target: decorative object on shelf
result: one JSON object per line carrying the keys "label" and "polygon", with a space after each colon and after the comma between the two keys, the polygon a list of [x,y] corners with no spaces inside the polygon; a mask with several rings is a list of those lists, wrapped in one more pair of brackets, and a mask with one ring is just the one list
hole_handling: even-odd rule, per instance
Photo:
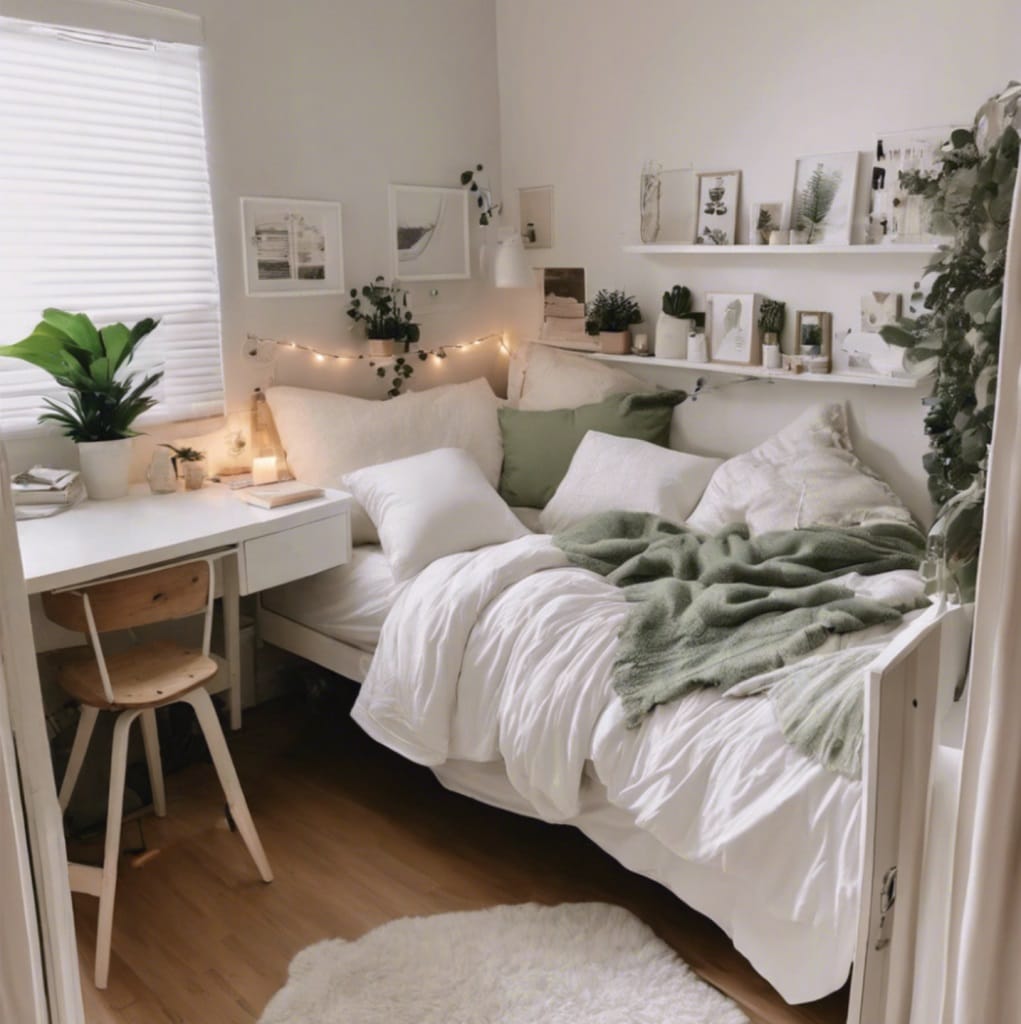
{"label": "decorative object on shelf", "polygon": [[932,448],[924,460],[930,494],[938,514],[931,533],[952,583],[965,600],[973,600],[985,495],[985,469],[994,416],[1007,239],[1018,166],[1021,119],[1021,84],[1013,82],[979,109],[972,130],[955,129],[941,159],[934,183],[926,186],[932,193],[934,215],[949,219],[954,234],[928,269],[936,274],[921,316],[881,328],[883,340],[904,349],[904,366],[918,376],[935,371],[934,393],[926,400],[925,430]]}
{"label": "decorative object on shelf", "polygon": [[598,336],[601,349],[605,354],[626,354],[630,347],[629,327],[642,322],[642,316],[636,299],[620,290],[609,291],[600,289],[587,310],[586,329],[588,334]]}
{"label": "decorative object on shelf", "polygon": [[253,297],[288,297],[342,293],[344,289],[341,204],[337,202],[293,199],[241,197],[241,211],[246,295]]}
{"label": "decorative object on shelf", "polygon": [[693,322],[688,315],[691,311],[692,301],[691,292],[687,287],[676,285],[669,291],[663,293],[662,308],[657,320],[655,336],[655,353],[659,358],[682,359],[687,358],[688,338],[692,332]]}
{"label": "decorative object on shelf", "polygon": [[698,199],[695,243],[707,245],[736,245],[736,228],[740,194],[741,170],[722,172],[702,172],[698,174]]}
{"label": "decorative object on shelf", "polygon": [[279,468],[277,455],[260,455],[253,459],[252,470],[252,485],[264,485],[277,482],[279,478]]}
{"label": "decorative object on shelf", "polygon": [[146,473],[146,478],[152,494],[161,494],[175,492],[177,488],[177,474],[171,452],[167,450],[168,446],[160,445],[153,450],[149,466]]}
{"label": "decorative object on shelf", "polygon": [[861,309],[861,332],[867,332],[878,333],[883,326],[894,324],[902,317],[902,297],[900,293],[888,292],[871,292],[862,296],[860,301]]}
{"label": "decorative object on shelf", "polygon": [[634,334],[632,341],[632,350],[633,354],[641,356],[647,356],[651,355],[649,344],[648,334],[643,332]]}
{"label": "decorative object on shelf", "polygon": [[798,311],[796,325],[796,354],[801,357],[801,364],[807,372],[818,373],[830,373],[832,356],[832,316],[829,312],[817,311]]}
{"label": "decorative object on shelf", "polygon": [[790,244],[790,233],[789,229],[778,229],[770,231],[768,242],[769,246],[784,246]]}
{"label": "decorative object on shelf", "polygon": [[781,201],[756,203],[752,205],[749,223],[749,243],[758,245],[775,244],[770,241],[774,232],[782,231],[785,227],[786,213],[786,205]]}
{"label": "decorative object on shelf", "polygon": [[463,171],[460,176],[460,184],[468,189],[468,193],[474,196],[478,213],[480,226],[485,227],[494,222],[502,211],[502,203],[497,203],[493,198],[491,189],[481,176],[484,171],[484,164],[478,163],[474,168]]}
{"label": "decorative object on shelf", "polygon": [[802,356],[795,354],[782,353],[781,358],[781,368],[786,372],[796,375],[803,373]]}
{"label": "decorative object on shelf", "polygon": [[848,331],[841,342],[841,348],[847,356],[848,368],[853,371],[876,373],[884,376],[903,375],[904,369],[903,362],[904,350],[888,344],[879,333],[862,331]]}
{"label": "decorative object on shelf", "polygon": [[118,372],[132,360],[139,344],[158,326],[159,321],[147,317],[130,328],[119,322],[98,329],[85,313],[73,314],[50,307],[28,337],[14,344],[0,347],[0,356],[20,359],[46,371],[67,391],[66,404],[47,398],[43,400],[48,409],[38,420],[56,424],[64,435],[77,443],[82,478],[90,499],[122,498],[128,491],[132,441],[137,432],[131,428],[135,420],[158,403],[151,393],[163,376],[162,370],[146,374],[136,383],[136,374],[127,373],[118,378]]}
{"label": "decorative object on shelf", "polygon": [[792,229],[789,233],[789,244],[795,246],[810,244],[810,236],[808,230]]}
{"label": "decorative object on shelf", "polygon": [[585,332],[585,314],[586,292],[585,269],[576,267],[545,267],[542,272],[544,303],[543,322],[540,335],[543,340],[561,339],[571,341],[583,340]]}
{"label": "decorative object on shelf", "polygon": [[762,366],[771,369],[779,369],[781,365],[781,352],[780,343],[786,317],[786,304],[778,300],[763,298],[760,305],[758,323],[758,327],[762,336]]}
{"label": "decorative object on shelf", "polygon": [[707,333],[710,361],[740,365],[759,365],[761,361],[760,342],[757,327],[761,297],[753,293],[711,293],[706,296],[706,311]]}
{"label": "decorative object on shelf", "polygon": [[663,169],[659,163],[647,162],[642,170],[640,196],[640,238],[643,243],[690,243],[695,230],[695,212],[693,203],[692,168]]}
{"label": "decorative object on shelf", "polygon": [[709,360],[708,347],[705,333],[700,332],[691,334],[688,339],[687,350],[687,361],[695,363],[707,363]]}
{"label": "decorative object on shelf", "polygon": [[869,219],[867,240],[871,243],[914,243],[939,242],[953,233],[952,226],[946,217],[935,215],[935,186],[943,148],[949,141],[955,126],[940,127],[884,133],[877,140],[871,178]]}
{"label": "decorative object on shelf", "polygon": [[520,235],[524,248],[551,248],[554,243],[554,192],[553,185],[519,188],[519,207]]}
{"label": "decorative object on shelf", "polygon": [[647,161],[643,166],[640,178],[640,238],[643,244],[650,244],[658,241],[660,230],[660,218],[661,180],[662,166],[655,162]]}
{"label": "decorative object on shelf", "polygon": [[[466,279],[471,276],[469,238],[468,192],[460,188],[399,185],[389,185],[389,215],[391,276],[402,281],[423,281],[453,279]],[[492,203],[480,195],[478,202]],[[488,206],[491,212],[499,207]]]}
{"label": "decorative object on shelf", "polygon": [[202,488],[205,478],[205,469],[204,465],[205,453],[189,446],[182,446],[178,447],[171,444],[163,444],[159,446],[169,450],[171,454],[171,461],[175,475],[179,474],[183,479],[187,490],[197,490]]}
{"label": "decorative object on shelf", "polygon": [[363,323],[369,346],[370,355],[383,357],[392,355],[396,344],[402,344],[406,353],[410,345],[417,343],[420,337],[420,327],[414,321],[413,313],[409,307],[408,292],[395,281],[388,284],[380,274],[371,284],[363,286],[361,290],[354,288],[350,289],[350,302],[345,314],[355,323]]}
{"label": "decorative object on shelf", "polygon": [[493,263],[493,286],[502,289],[535,288],[535,275],[527,260],[521,235],[514,229],[509,227],[499,227],[498,238]]}
{"label": "decorative object on shelf", "polygon": [[[802,157],[796,162],[791,221],[792,235],[790,244],[850,244],[857,185],[858,152],[849,152]],[[793,231],[802,231],[806,233],[805,243],[794,242]]]}

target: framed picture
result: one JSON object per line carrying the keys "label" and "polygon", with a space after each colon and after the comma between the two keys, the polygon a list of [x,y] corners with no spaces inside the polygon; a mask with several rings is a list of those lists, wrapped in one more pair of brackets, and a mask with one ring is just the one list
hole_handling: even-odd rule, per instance
{"label": "framed picture", "polygon": [[805,357],[825,357],[827,361],[827,370],[832,364],[832,316],[829,312],[817,311],[798,311],[796,317],[796,354]]}
{"label": "framed picture", "polygon": [[575,342],[584,342],[588,340],[585,330],[586,281],[584,268],[570,267],[546,267],[541,270],[543,295],[543,320],[541,338],[545,340],[560,339]]}
{"label": "framed picture", "polygon": [[804,233],[804,239],[799,239],[800,244],[850,245],[857,187],[858,152],[850,152],[801,157],[796,164],[792,202],[791,230]]}
{"label": "framed picture", "polygon": [[694,173],[691,167],[664,169],[659,163],[650,162],[644,166],[641,178],[640,205],[640,236],[643,243],[666,243],[689,244],[695,232]]}
{"label": "framed picture", "polygon": [[736,245],[736,229],[740,194],[741,172],[737,171],[721,172],[702,172],[697,175],[697,214],[695,243],[709,245]]}
{"label": "framed picture", "polygon": [[752,205],[750,216],[748,238],[750,244],[765,245],[769,244],[769,237],[772,231],[786,229],[786,204],[781,201],[756,203]]}
{"label": "framed picture", "polygon": [[420,281],[470,278],[468,190],[459,188],[397,185],[390,185],[389,190],[389,217],[391,274],[396,279],[407,281]]}
{"label": "framed picture", "polygon": [[524,248],[551,248],[553,244],[553,186],[548,186],[519,188],[519,202],[520,230]]}
{"label": "framed picture", "polygon": [[241,212],[246,295],[255,297],[284,296],[289,297],[343,293],[345,289],[343,262],[341,206],[338,202],[275,198],[241,197]]}
{"label": "framed picture", "polygon": [[711,293],[706,296],[706,322],[710,361],[740,365],[757,365],[761,360],[761,348],[757,328],[761,296],[753,293]]}

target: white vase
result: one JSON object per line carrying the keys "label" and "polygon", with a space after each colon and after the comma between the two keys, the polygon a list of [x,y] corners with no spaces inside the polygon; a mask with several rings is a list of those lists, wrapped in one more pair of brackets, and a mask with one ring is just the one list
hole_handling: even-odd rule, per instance
{"label": "white vase", "polygon": [[125,497],[128,492],[133,437],[118,440],[95,442],[81,442],[77,444],[82,478],[88,497],[93,500],[104,500]]}
{"label": "white vase", "polygon": [[781,368],[782,362],[781,351],[778,344],[770,344],[764,343],[762,347],[762,364],[764,368],[777,370]]}
{"label": "white vase", "polygon": [[687,318],[680,318],[661,312],[657,320],[654,353],[657,358],[678,359],[682,360],[687,358],[688,339],[692,328],[692,321]]}
{"label": "white vase", "polygon": [[687,351],[687,358],[689,362],[698,363],[704,363],[708,362],[708,351],[706,338],[704,334],[692,334],[688,340]]}

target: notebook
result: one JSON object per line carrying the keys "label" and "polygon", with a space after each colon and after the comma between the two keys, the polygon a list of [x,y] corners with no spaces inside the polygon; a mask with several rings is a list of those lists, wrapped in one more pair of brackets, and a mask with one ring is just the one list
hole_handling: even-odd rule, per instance
{"label": "notebook", "polygon": [[321,497],[325,494],[323,488],[307,485],[294,480],[243,489],[236,492],[241,498],[250,504],[263,508],[271,508]]}

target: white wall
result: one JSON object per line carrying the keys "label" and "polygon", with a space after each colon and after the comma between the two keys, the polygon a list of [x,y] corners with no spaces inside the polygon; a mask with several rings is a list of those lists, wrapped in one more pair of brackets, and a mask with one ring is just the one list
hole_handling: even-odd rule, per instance
{"label": "white wall", "polygon": [[[863,152],[858,221],[865,220],[866,156],[880,132],[970,121],[980,103],[1021,71],[1017,45],[1021,6],[1014,0],[896,0],[770,0],[718,0],[710,5],[683,0],[497,0],[504,192],[513,205],[518,186],[555,185],[555,249],[532,251],[537,265],[587,267],[589,296],[600,288],[623,288],[637,295],[648,321],[655,321],[662,291],[677,282],[690,286],[699,298],[707,291],[758,291],[787,301],[789,313],[799,308],[832,310],[835,337],[853,325],[860,295],[875,288],[908,291],[920,268],[917,258],[898,257],[878,262],[856,258],[757,260],[751,256],[710,262],[623,254],[621,245],[638,242],[638,175],[649,158],[670,167],[743,170],[739,239],[744,240],[750,202],[790,198],[797,156],[855,149]],[[722,453],[738,451],[789,419],[807,402],[835,397],[843,389],[798,383],[742,385],[684,408],[682,416],[691,449]],[[918,392],[847,389],[863,457],[892,480],[918,515],[928,513],[919,460],[926,447]],[[534,336],[536,303],[519,309],[517,333]]]}

